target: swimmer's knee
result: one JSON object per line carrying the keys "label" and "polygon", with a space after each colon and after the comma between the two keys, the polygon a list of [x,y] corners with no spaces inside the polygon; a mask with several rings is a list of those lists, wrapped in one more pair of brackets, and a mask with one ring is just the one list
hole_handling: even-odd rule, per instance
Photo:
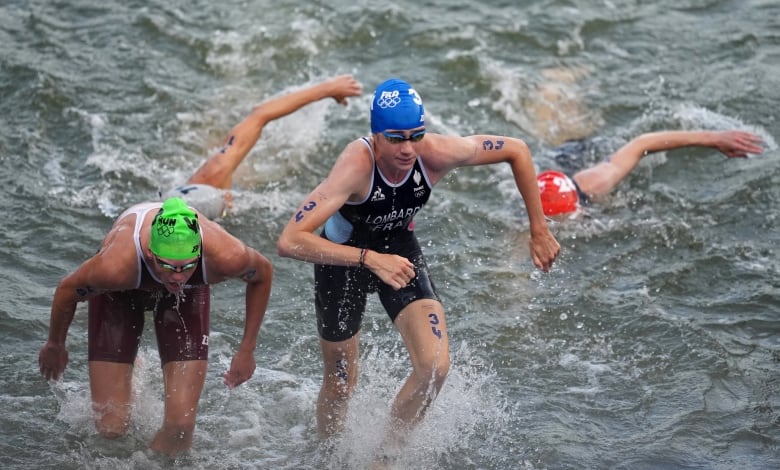
{"label": "swimmer's knee", "polygon": [[323,384],[329,391],[329,395],[340,398],[348,398],[353,392],[356,387],[357,381],[357,364],[350,366],[347,360],[342,358],[337,360],[332,371],[327,372]]}
{"label": "swimmer's knee", "polygon": [[431,379],[435,386],[437,390],[441,389],[449,373],[450,367],[450,362],[448,357],[444,360],[438,361],[433,368],[430,375]]}
{"label": "swimmer's knee", "polygon": [[450,367],[450,361],[449,356],[445,354],[431,357],[428,361],[421,365],[415,373],[419,381],[425,382],[438,392],[442,387],[449,373]]}
{"label": "swimmer's knee", "polygon": [[448,356],[447,357],[439,361],[435,369],[435,374],[437,379],[443,383],[446,379],[449,373],[450,367],[450,360]]}

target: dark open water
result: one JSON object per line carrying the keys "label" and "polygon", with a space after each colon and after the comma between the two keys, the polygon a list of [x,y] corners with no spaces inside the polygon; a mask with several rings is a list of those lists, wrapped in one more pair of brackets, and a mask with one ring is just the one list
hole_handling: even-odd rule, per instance
{"label": "dark open water", "polygon": [[[309,265],[275,256],[275,240],[295,205],[322,178],[344,143],[368,131],[368,92],[393,74],[413,82],[425,100],[430,127],[440,132],[510,134],[527,139],[542,169],[550,163],[544,152],[558,139],[584,134],[599,135],[607,149],[640,132],[669,128],[748,128],[765,137],[769,151],[753,160],[730,161],[711,151],[680,151],[649,157],[613,196],[580,218],[553,225],[564,252],[551,274],[536,273],[527,255],[527,221],[506,167],[463,169],[443,182],[416,224],[448,313],[454,368],[442,394],[415,436],[403,469],[767,469],[780,467],[780,188],[780,157],[775,140],[780,133],[780,5],[774,0],[457,1],[449,0],[378,2],[232,1],[5,0],[0,7],[0,264],[0,464],[5,468],[109,469],[160,468],[366,468],[390,403],[407,369],[406,352],[375,301],[365,326],[361,382],[345,437],[328,451],[317,446],[313,413],[320,377]],[[325,101],[269,126],[238,177],[237,213],[225,222],[226,228],[276,261],[275,288],[257,354],[258,369],[252,381],[229,393],[220,382],[244,323],[242,283],[220,284],[214,290],[210,371],[202,400],[193,452],[173,462],[146,452],[162,409],[157,352],[148,330],[137,377],[137,414],[129,437],[113,443],[94,436],[87,383],[85,309],[80,308],[69,335],[70,365],[62,382],[48,385],[37,373],[37,353],[46,336],[51,295],[58,280],[94,251],[113,219],[124,207],[184,179],[260,99],[336,73],[355,73],[367,92],[345,109]],[[540,97],[545,86],[565,99],[550,108]],[[561,112],[561,124],[544,116]]]}

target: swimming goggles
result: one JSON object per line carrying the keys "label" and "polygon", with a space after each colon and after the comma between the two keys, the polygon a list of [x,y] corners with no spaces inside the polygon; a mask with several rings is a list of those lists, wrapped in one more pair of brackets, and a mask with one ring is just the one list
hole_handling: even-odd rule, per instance
{"label": "swimming goggles", "polygon": [[181,273],[192,269],[196,267],[200,261],[200,257],[194,261],[181,265],[174,265],[166,262],[155,256],[155,260],[158,266],[168,271],[177,273]]}
{"label": "swimming goggles", "polygon": [[416,143],[421,141],[425,135],[425,129],[423,129],[413,133],[407,137],[402,134],[398,133],[394,133],[383,131],[383,135],[388,142],[392,144],[400,144],[406,141],[409,141],[413,143]]}

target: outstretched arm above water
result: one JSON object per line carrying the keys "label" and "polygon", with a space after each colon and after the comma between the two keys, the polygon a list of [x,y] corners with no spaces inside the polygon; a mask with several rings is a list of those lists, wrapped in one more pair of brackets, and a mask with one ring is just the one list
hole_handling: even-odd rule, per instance
{"label": "outstretched arm above water", "polygon": [[338,104],[347,105],[347,97],[360,95],[363,86],[351,75],[341,75],[302,89],[270,99],[256,106],[251,113],[231,130],[222,148],[208,159],[188,180],[187,184],[205,184],[228,190],[232,184],[232,174],[257,142],[265,125],[271,121],[278,119],[294,112],[307,105],[325,98],[332,97]]}
{"label": "outstretched arm above water", "polygon": [[665,131],[643,134],[633,139],[618,150],[608,160],[576,173],[573,178],[583,192],[590,196],[605,194],[610,191],[636,167],[642,157],[656,152],[694,146],[714,148],[730,158],[745,158],[750,154],[760,154],[763,150],[761,138],[753,133],[742,131],[732,130],[730,131]]}

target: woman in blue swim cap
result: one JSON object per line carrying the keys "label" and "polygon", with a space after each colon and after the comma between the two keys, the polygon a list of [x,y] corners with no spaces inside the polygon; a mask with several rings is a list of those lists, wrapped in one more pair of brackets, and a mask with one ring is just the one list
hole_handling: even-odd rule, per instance
{"label": "woman in blue swim cap", "polygon": [[[548,229],[540,202],[533,164],[528,146],[521,139],[496,135],[453,136],[429,132],[421,96],[408,82],[391,78],[379,85],[373,94],[370,111],[371,135],[354,140],[340,154],[327,178],[308,195],[290,219],[278,242],[279,255],[315,263],[315,307],[323,359],[324,377],[317,407],[318,429],[323,437],[339,431],[344,423],[348,400],[356,385],[359,353],[359,332],[368,294],[375,291],[408,348],[413,370],[392,404],[392,422],[387,441],[388,446],[401,445],[406,433],[422,418],[443,385],[450,366],[448,335],[444,310],[413,228],[413,219],[429,199],[433,186],[458,167],[507,163],[511,167],[515,183],[525,202],[531,229],[530,249],[533,263],[544,272],[550,269],[559,252],[560,246]],[[323,225],[322,234],[314,234]]]}

